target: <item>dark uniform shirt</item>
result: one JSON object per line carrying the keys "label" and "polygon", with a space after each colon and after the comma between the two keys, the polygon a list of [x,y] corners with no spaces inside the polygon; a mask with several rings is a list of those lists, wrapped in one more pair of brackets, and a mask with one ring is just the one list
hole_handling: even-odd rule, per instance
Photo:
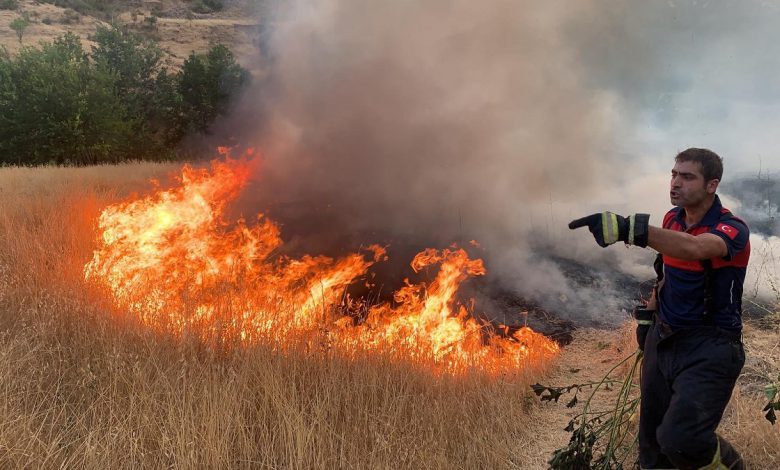
{"label": "dark uniform shirt", "polygon": [[[726,256],[711,259],[713,316],[708,323],[732,331],[740,331],[742,327],[741,317],[743,285],[750,254],[749,230],[746,224],[722,207],[717,195],[712,206],[699,223],[689,227],[685,226],[685,210],[677,207],[669,211],[664,218],[664,228],[696,235],[712,233],[720,237],[725,241],[728,251]],[[659,296],[659,313],[661,321],[667,324],[674,330],[695,327],[705,324],[705,264],[701,261],[682,260],[663,254],[664,270],[664,283]]]}

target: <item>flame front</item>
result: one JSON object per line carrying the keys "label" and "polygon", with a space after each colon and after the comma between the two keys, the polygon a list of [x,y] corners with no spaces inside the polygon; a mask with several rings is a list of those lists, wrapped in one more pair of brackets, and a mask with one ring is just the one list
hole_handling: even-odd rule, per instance
{"label": "flame front", "polygon": [[[527,362],[547,359],[558,351],[557,344],[525,327],[510,335],[498,336],[472,318],[464,305],[458,305],[455,296],[460,284],[469,277],[486,274],[482,260],[469,258],[464,249],[424,250],[410,263],[415,272],[438,265],[438,273],[430,285],[409,283],[395,293],[394,302],[371,305],[344,295],[347,287],[363,278],[374,263],[387,259],[384,248],[374,245],[339,259],[322,256],[305,256],[298,259],[275,255],[282,243],[278,226],[260,214],[252,225],[240,219],[231,224],[224,220],[224,208],[245,186],[258,160],[227,160],[212,163],[210,170],[184,167],[178,186],[106,208],[99,217],[100,238],[92,259],[85,267],[85,277],[107,288],[118,306],[137,315],[147,325],[180,334],[185,332],[226,341],[254,342],[273,335],[283,343],[286,336],[328,330],[334,346],[348,353],[369,348],[397,352],[404,358],[433,365],[436,369],[450,371],[473,369],[496,372],[522,368]],[[366,314],[360,319],[335,313],[361,303]]]}

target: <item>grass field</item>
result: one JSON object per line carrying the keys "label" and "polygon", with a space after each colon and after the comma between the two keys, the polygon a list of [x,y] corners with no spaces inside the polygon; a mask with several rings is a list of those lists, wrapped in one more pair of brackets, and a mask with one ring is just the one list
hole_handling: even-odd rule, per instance
{"label": "grass field", "polygon": [[325,348],[313,348],[305,340],[281,354],[263,346],[217,350],[186,338],[175,338],[150,330],[114,308],[105,296],[83,282],[83,268],[94,246],[96,221],[101,209],[131,193],[144,190],[150,177],[163,177],[176,167],[164,164],[130,164],[113,167],[82,168],[0,168],[0,438],[0,467],[130,467],[377,468],[526,467],[534,452],[523,443],[535,432],[526,413],[533,400],[528,394],[529,374],[499,380],[469,375],[460,377],[436,376],[379,354],[359,354],[344,358]]}
{"label": "grass field", "polygon": [[[84,282],[83,268],[94,250],[97,217],[104,206],[147,189],[149,178],[163,178],[178,165],[147,163],[88,168],[0,168],[0,468],[214,467],[220,468],[543,468],[551,450],[564,445],[569,437],[563,430],[569,412],[560,404],[539,405],[527,387],[548,371],[540,366],[513,377],[493,378],[472,374],[456,377],[429,374],[422,368],[380,353],[341,355],[306,338],[290,338],[283,354],[268,345],[220,349],[206,346],[198,340],[172,336],[153,330],[115,308],[105,293]],[[752,468],[773,468],[780,463],[780,430],[760,417],[762,378],[780,369],[780,324],[775,316],[745,329],[748,360],[744,376],[725,417],[722,430],[742,451]],[[570,373],[626,352],[602,350],[598,332],[576,337],[549,378],[562,385],[583,379]]]}

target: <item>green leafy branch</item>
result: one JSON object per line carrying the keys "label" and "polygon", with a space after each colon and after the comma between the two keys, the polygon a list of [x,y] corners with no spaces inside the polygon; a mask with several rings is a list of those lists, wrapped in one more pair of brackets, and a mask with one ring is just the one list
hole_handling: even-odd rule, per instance
{"label": "green leafy branch", "polygon": [[764,387],[764,392],[768,400],[768,402],[762,411],[766,411],[765,418],[773,425],[777,422],[777,417],[775,411],[780,411],[780,373],[775,382]]}
{"label": "green leafy branch", "polygon": [[[627,442],[631,429],[630,422],[636,414],[640,395],[633,393],[636,388],[635,379],[642,357],[640,350],[618,362],[600,381],[557,387],[546,386],[539,384],[532,385],[532,390],[543,401],[553,401],[558,402],[562,395],[574,391],[574,397],[565,405],[570,408],[578,403],[578,394],[584,389],[589,389],[590,393],[585,401],[582,412],[576,415],[568,424],[564,430],[572,433],[569,443],[564,447],[555,451],[548,463],[551,470],[622,469],[626,459],[636,445],[637,435],[632,436],[631,442]],[[613,386],[620,386],[615,402],[611,408],[598,411],[593,409],[595,395],[600,389],[611,390]],[[622,379],[615,379],[610,376],[625,363],[631,363],[630,372]]]}

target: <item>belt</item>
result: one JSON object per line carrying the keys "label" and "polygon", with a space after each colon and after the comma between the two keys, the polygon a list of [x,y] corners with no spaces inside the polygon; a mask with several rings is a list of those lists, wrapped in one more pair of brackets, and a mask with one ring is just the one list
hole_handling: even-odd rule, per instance
{"label": "belt", "polygon": [[[720,327],[708,325],[701,325],[701,326],[689,328],[693,331],[700,331],[708,329],[716,334],[734,341],[741,341],[742,337],[742,331],[733,331],[724,329]],[[664,339],[669,337],[677,331],[667,323],[660,319],[657,313],[654,317],[655,324],[660,338]]]}

